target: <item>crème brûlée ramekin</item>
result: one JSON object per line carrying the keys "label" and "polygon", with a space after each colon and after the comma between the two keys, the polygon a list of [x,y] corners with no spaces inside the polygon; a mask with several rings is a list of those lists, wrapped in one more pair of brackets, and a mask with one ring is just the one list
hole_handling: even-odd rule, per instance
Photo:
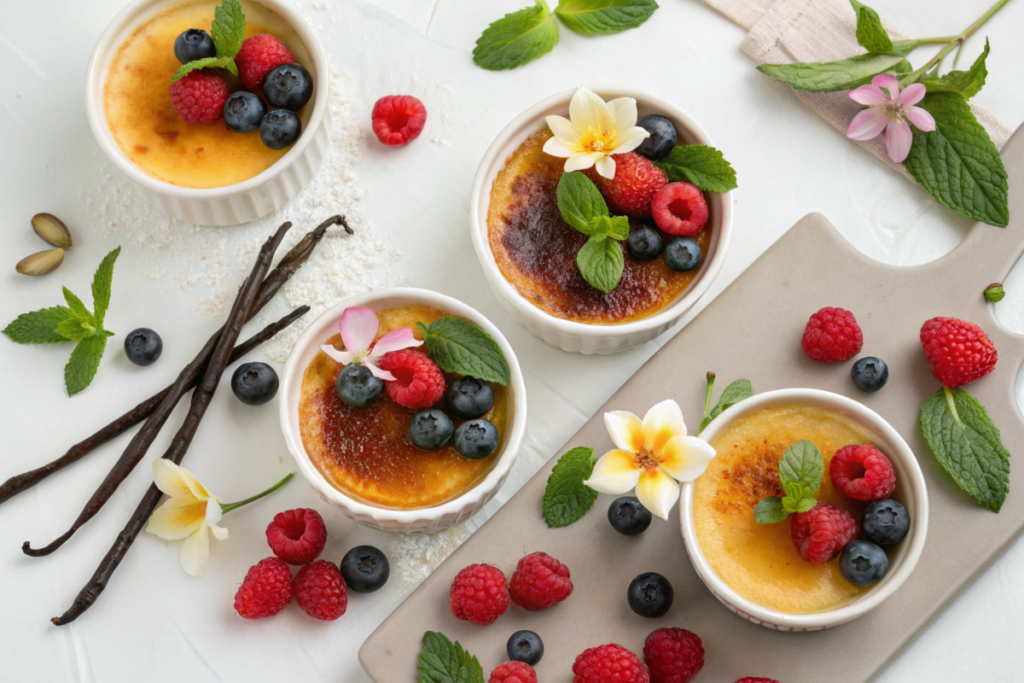
{"label": "cr\u00e8me br\u00fbl\u00e9e ramekin", "polygon": [[[546,129],[545,117],[551,115],[567,115],[574,90],[568,90],[552,96],[529,108],[510,122],[497,137],[482,159],[473,184],[470,209],[470,223],[474,247],[490,286],[507,310],[532,333],[549,344],[567,351],[588,354],[609,354],[635,347],[655,338],[677,322],[706,292],[722,268],[731,238],[733,217],[731,192],[706,194],[710,217],[697,241],[703,241],[703,260],[696,275],[677,273],[673,276],[687,276],[685,288],[673,297],[638,318],[625,317],[611,322],[579,321],[544,310],[504,273],[491,240],[489,221],[494,188],[506,166],[516,160],[522,146]],[[590,89],[606,101],[621,97],[629,97],[636,100],[639,117],[654,114],[665,116],[673,122],[678,134],[678,144],[712,144],[708,135],[694,120],[678,107],[664,100],[630,88],[611,86],[597,86]],[[644,263],[645,268],[661,264]]]}
{"label": "cr\u00e8me br\u00fbl\u00e9e ramekin", "polygon": [[[347,516],[367,526],[388,531],[415,531],[432,533],[465,521],[479,510],[499,491],[519,453],[526,425],[526,390],[520,366],[513,350],[499,330],[476,310],[450,297],[422,289],[392,288],[352,297],[327,310],[303,332],[288,358],[282,378],[281,425],[288,448],[311,487],[327,502],[342,510]],[[310,388],[315,386],[319,392],[333,391],[333,381],[320,386],[311,383],[329,359],[319,350],[322,343],[338,346],[338,320],[345,309],[359,306],[371,308],[382,320],[381,334],[389,330],[386,319],[411,311],[426,323],[440,315],[460,317],[478,326],[495,340],[508,362],[512,379],[507,387],[497,387],[494,411],[502,412],[491,420],[499,427],[500,441],[497,450],[484,461],[464,461],[465,468],[454,468],[462,458],[446,447],[439,451],[419,452],[420,457],[406,468],[414,484],[379,481],[384,472],[400,470],[389,462],[369,475],[365,467],[373,468],[372,456],[363,457],[361,453],[376,450],[365,443],[366,435],[350,441],[361,456],[346,453],[343,464],[356,463],[363,473],[347,479],[345,471],[327,469],[321,444],[304,440],[310,436]],[[375,414],[366,416],[367,429],[385,428],[401,420],[397,412],[412,413],[408,409],[384,410],[388,406],[374,405]],[[356,494],[360,477],[371,484],[362,491],[373,491],[373,496]],[[428,488],[443,487],[436,497]],[[399,500],[403,490],[408,491],[408,500]],[[410,316],[401,326],[409,326]],[[377,403],[390,400],[382,396]]]}
{"label": "cr\u00e8me br\u00fbl\u00e9e ramekin", "polygon": [[[891,597],[912,573],[924,548],[928,524],[928,499],[923,475],[914,454],[900,435],[878,414],[852,399],[833,393],[811,389],[783,389],[755,395],[726,410],[700,434],[719,451],[711,466],[694,482],[683,484],[680,502],[682,535],[687,553],[701,579],[720,602],[737,615],[766,628],[784,631],[812,631],[832,627],[862,616]],[[815,498],[846,510],[858,518],[866,504],[846,498],[831,485],[827,463],[837,448],[854,443],[872,443],[890,459],[898,477],[893,497],[907,508],[911,524],[907,537],[886,549],[890,568],[880,582],[868,587],[852,586],[838,572],[838,558],[818,566],[807,562],[796,552],[789,534],[790,520],[751,529],[752,510],[746,498],[773,495],[768,486],[758,487],[760,459],[743,455],[747,449],[773,449],[776,459],[790,442],[806,438],[819,446],[826,464],[822,484]],[[745,527],[721,529],[721,524]],[[738,448],[739,458],[729,450]],[[709,547],[702,548],[702,537]],[[778,546],[762,547],[767,542]]]}
{"label": "cr\u00e8me br\u00fbl\u00e9e ramekin", "polygon": [[[208,28],[217,0],[135,0],[118,14],[103,33],[94,50],[87,69],[86,111],[96,143],[113,164],[131,180],[146,200],[173,218],[200,225],[234,225],[256,220],[281,208],[313,178],[327,154],[331,127],[328,104],[330,77],[326,54],[310,24],[288,4],[278,0],[243,0],[242,5],[247,14],[247,35],[259,30],[279,37],[311,75],[314,82],[313,98],[298,112],[303,126],[299,139],[286,150],[236,149],[246,137],[250,147],[258,143],[258,133],[242,134],[228,132],[223,117],[210,124],[192,124],[200,134],[208,132],[209,144],[187,144],[189,135],[182,136],[176,112],[169,106],[171,79],[176,62],[173,57],[173,35],[163,35],[173,20],[202,24],[185,28]],[[139,115],[130,117],[130,98],[122,88],[119,101],[107,102],[108,86],[132,70],[148,75],[139,96]],[[161,154],[174,157],[166,166],[176,171],[160,174],[160,165],[141,159]],[[125,134],[128,122],[143,126],[151,119],[154,130],[135,136]],[[189,156],[203,160],[202,171],[189,178]],[[166,52],[158,45],[141,46],[156,41],[166,44]],[[166,89],[167,100],[158,99]],[[160,57],[146,61],[145,55]]]}

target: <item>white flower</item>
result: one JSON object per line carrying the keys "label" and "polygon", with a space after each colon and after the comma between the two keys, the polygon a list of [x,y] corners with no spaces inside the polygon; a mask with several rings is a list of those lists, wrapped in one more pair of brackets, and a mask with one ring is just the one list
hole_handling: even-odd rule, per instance
{"label": "white flower", "polygon": [[632,413],[621,411],[605,413],[605,426],[617,448],[608,452],[597,461],[590,479],[584,483],[596,491],[616,495],[626,494],[634,489],[641,503],[656,516],[665,520],[681,494],[679,482],[690,482],[699,477],[716,454],[711,446],[699,438],[687,436],[686,428],[681,410],[675,400],[667,400],[653,406],[642,420]]}
{"label": "white flower", "polygon": [[615,177],[615,162],[611,155],[629,152],[635,149],[649,136],[649,132],[637,125],[637,108],[635,99],[626,97],[616,99],[606,103],[597,95],[581,85],[571,99],[568,119],[554,115],[546,117],[546,121],[554,136],[546,141],[543,150],[549,155],[567,158],[564,168],[565,172],[587,169],[594,166],[599,174],[609,180]]}
{"label": "white flower", "polygon": [[219,540],[227,540],[228,530],[218,525],[223,515],[219,497],[213,495],[187,470],[162,457],[153,462],[154,482],[159,489],[170,497],[154,511],[147,523],[146,531],[166,540],[178,540],[185,539],[181,549],[181,563],[186,572],[194,576],[202,574],[208,561],[210,549],[210,531]]}

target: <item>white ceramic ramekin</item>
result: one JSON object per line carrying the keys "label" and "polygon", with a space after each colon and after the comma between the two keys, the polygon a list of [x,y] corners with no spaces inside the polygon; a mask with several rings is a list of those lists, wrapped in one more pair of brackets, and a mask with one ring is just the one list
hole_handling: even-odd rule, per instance
{"label": "white ceramic ramekin", "polygon": [[833,610],[811,614],[794,615],[767,608],[741,596],[716,573],[702,552],[696,533],[693,511],[694,483],[683,484],[680,503],[682,533],[687,552],[698,574],[719,601],[736,614],[756,624],[775,630],[792,632],[821,630],[850,621],[865,614],[891,597],[913,572],[924,547],[928,525],[928,500],[925,482],[917,460],[904,439],[878,414],[854,400],[834,393],[812,389],[786,389],[766,392],[744,400],[725,411],[705,429],[700,438],[712,442],[737,420],[765,407],[801,404],[819,406],[844,414],[870,432],[874,443],[892,462],[897,474],[897,492],[895,496],[908,510],[911,520],[910,532],[900,543],[886,548],[890,568],[882,580],[852,602]]}
{"label": "white ceramic ramekin", "polygon": [[[481,509],[500,489],[517,457],[525,431],[527,408],[525,384],[516,355],[502,333],[476,310],[453,298],[427,290],[412,288],[391,288],[355,296],[341,302],[325,312],[304,331],[294,347],[285,365],[281,388],[280,419],[286,443],[300,470],[314,490],[327,502],[342,510],[347,516],[367,526],[387,531],[418,532],[432,533],[465,521]],[[312,463],[303,445],[300,432],[298,411],[303,373],[323,342],[337,333],[338,318],[345,309],[354,306],[364,306],[377,310],[411,304],[428,305],[473,322],[489,334],[500,346],[511,369],[511,411],[510,430],[500,454],[492,469],[481,482],[455,499],[434,507],[410,510],[399,510],[379,507],[353,499],[331,485]]]}
{"label": "white ceramic ramekin", "polygon": [[[554,114],[566,116],[574,90],[566,90],[545,99],[520,114],[503,129],[483,157],[473,183],[470,210],[470,221],[473,243],[489,284],[506,309],[533,334],[551,345],[567,351],[588,354],[611,354],[638,346],[658,336],[678,321],[706,292],[722,268],[731,239],[733,215],[731,192],[710,195],[712,220],[706,229],[712,230],[711,242],[699,275],[675,302],[643,320],[610,325],[588,324],[557,318],[539,309],[522,296],[504,277],[497,266],[489,244],[487,221],[492,184],[509,157],[522,142],[545,125],[545,117]],[[614,86],[594,86],[592,90],[606,100],[622,97],[633,97],[637,102],[639,116],[659,114],[671,119],[676,126],[680,143],[712,145],[711,140],[701,126],[681,109],[664,100],[630,88]]]}
{"label": "white ceramic ramekin", "polygon": [[311,180],[327,155],[331,126],[328,104],[330,81],[327,57],[319,40],[308,22],[287,3],[277,0],[257,0],[259,4],[273,11],[283,18],[299,36],[312,60],[312,64],[302,64],[310,71],[315,83],[312,111],[299,139],[280,160],[261,173],[243,182],[220,188],[201,189],[180,187],[154,178],[136,167],[121,150],[108,127],[104,110],[103,95],[108,67],[122,44],[140,24],[181,0],[134,0],[118,14],[103,33],[92,54],[87,70],[86,93],[86,110],[91,129],[101,150],[136,186],[145,199],[173,218],[200,225],[234,225],[248,222],[267,215],[281,208]]}

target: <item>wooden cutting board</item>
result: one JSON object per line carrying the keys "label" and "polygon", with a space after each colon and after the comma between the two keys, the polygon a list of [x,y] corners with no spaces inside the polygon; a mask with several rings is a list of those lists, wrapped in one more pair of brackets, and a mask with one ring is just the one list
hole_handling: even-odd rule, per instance
{"label": "wooden cutting board", "polygon": [[[478,656],[486,674],[506,658],[505,642],[515,630],[533,629],[545,640],[545,656],[536,668],[543,683],[569,683],[574,659],[585,648],[614,641],[639,654],[647,633],[660,626],[681,626],[703,638],[707,662],[697,681],[728,683],[749,675],[773,677],[788,683],[821,683],[822,671],[841,672],[843,682],[871,681],[1024,530],[1024,473],[1015,458],[1008,498],[999,515],[982,509],[937,466],[917,426],[919,407],[938,388],[917,340],[921,323],[934,316],[957,317],[977,323],[990,335],[1000,355],[996,371],[968,388],[987,408],[1012,455],[1024,453],[1024,425],[1015,396],[1015,382],[1024,357],[1024,339],[1002,329],[982,292],[987,285],[1005,278],[1024,250],[1024,133],[1018,131],[1003,151],[1011,186],[1011,227],[1001,229],[977,223],[956,250],[937,261],[910,269],[883,265],[857,252],[821,214],[802,219],[656,355],[554,456],[577,446],[594,446],[597,456],[612,447],[601,418],[605,410],[620,409],[643,415],[652,404],[669,397],[678,400],[692,431],[702,412],[705,372],[716,371],[720,387],[737,378],[750,378],[756,392],[789,387],[813,387],[851,396],[884,416],[912,446],[924,471],[931,504],[927,545],[914,573],[892,599],[862,618],[838,628],[810,633],[782,633],[762,628],[732,614],[707,591],[687,560],[676,512],[667,523],[656,519],[646,534],[629,538],[612,531],[605,514],[613,496],[602,495],[587,517],[565,529],[547,529],[541,514],[541,500],[553,459],[417,589],[368,639],[360,651],[361,662],[378,683],[415,682],[417,657],[424,630],[439,630]],[[497,564],[510,576],[519,558],[531,551],[546,551],[570,566],[575,589],[571,599],[547,611],[532,614],[513,606],[496,623],[483,628],[454,619],[448,609],[449,584],[461,568],[476,561]],[[798,344],[808,316],[825,305],[853,310],[864,331],[864,354],[882,357],[890,366],[889,384],[877,394],[861,393],[850,380],[850,363],[827,365],[806,359]],[[659,620],[644,619],[630,612],[625,597],[628,581],[645,570],[668,576],[677,594],[671,611]]]}

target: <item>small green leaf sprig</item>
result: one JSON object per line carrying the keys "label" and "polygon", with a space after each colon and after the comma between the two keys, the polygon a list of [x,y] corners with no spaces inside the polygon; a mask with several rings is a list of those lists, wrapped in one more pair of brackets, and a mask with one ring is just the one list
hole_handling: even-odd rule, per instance
{"label": "small green leaf sprig", "polygon": [[213,21],[211,27],[211,35],[216,51],[216,56],[192,61],[180,66],[172,77],[172,84],[193,71],[207,68],[223,68],[238,77],[238,70],[234,59],[240,50],[244,37],[246,23],[245,16],[240,0],[222,0],[221,5],[215,8]]}
{"label": "small green leaf sprig", "polygon": [[432,360],[444,371],[473,377],[480,380],[508,386],[511,380],[511,371],[503,352],[495,340],[477,325],[461,318],[446,317],[437,319],[427,325],[421,322],[417,322]]}
{"label": "small green leaf sprig", "polygon": [[418,656],[418,683],[484,683],[483,670],[476,656],[469,654],[458,641],[453,642],[442,633],[426,631],[421,642],[421,650]]}
{"label": "small green leaf sprig", "polygon": [[557,201],[559,210],[566,223],[589,238],[577,254],[577,265],[583,278],[590,284],[604,293],[610,293],[619,283],[624,269],[624,255],[620,245],[629,235],[629,219],[624,216],[611,217],[606,202],[594,183],[579,170],[562,174],[557,189]]}
{"label": "small green leaf sprig", "polygon": [[559,528],[567,526],[581,519],[593,506],[598,496],[598,492],[583,483],[591,477],[596,461],[591,447],[576,447],[561,456],[553,468],[548,480],[542,502],[543,515],[549,528]]}
{"label": "small green leaf sprig", "polygon": [[760,524],[771,524],[785,520],[790,514],[809,511],[818,504],[814,496],[821,484],[824,472],[824,460],[818,448],[811,441],[801,440],[789,446],[784,453],[779,465],[780,480],[784,493],[783,497],[773,496],[764,498],[757,503],[754,513],[756,522]]}
{"label": "small green leaf sprig", "polygon": [[704,409],[704,415],[698,427],[697,436],[716,418],[725,410],[743,400],[753,396],[752,386],[749,380],[743,379],[736,380],[727,386],[722,392],[717,403],[712,407],[711,403],[716,375],[712,372],[708,372],[706,376],[707,385]]}
{"label": "small green leaf sprig", "polygon": [[73,341],[77,343],[64,370],[66,387],[69,395],[75,395],[87,387],[94,378],[103,356],[108,337],[115,335],[104,328],[105,315],[110,303],[114,264],[120,252],[119,246],[105,256],[95,273],[92,284],[93,310],[89,310],[82,301],[65,286],[63,290],[66,305],[41,309],[20,315],[3,330],[4,334],[19,344],[46,344]]}

